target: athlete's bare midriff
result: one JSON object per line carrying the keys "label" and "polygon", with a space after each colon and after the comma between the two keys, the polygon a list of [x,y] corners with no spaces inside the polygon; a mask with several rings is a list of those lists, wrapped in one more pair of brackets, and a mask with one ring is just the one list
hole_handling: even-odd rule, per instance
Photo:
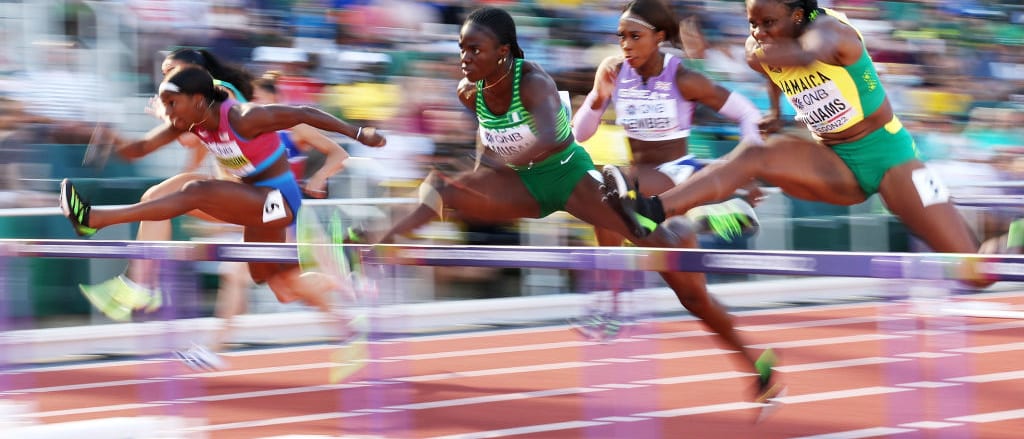
{"label": "athlete's bare midriff", "polygon": [[688,151],[688,138],[664,140],[648,141],[629,138],[628,140],[632,154],[632,164],[638,164],[659,165],[677,159],[686,155]]}

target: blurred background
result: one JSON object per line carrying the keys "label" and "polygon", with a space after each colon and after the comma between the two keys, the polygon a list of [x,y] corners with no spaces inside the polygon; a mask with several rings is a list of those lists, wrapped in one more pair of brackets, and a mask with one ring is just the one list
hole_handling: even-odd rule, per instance
{"label": "blurred background", "polygon": [[[158,123],[144,111],[161,77],[159,65],[168,51],[181,47],[201,48],[258,76],[271,69],[285,73],[278,83],[288,103],[313,104],[351,122],[388,130],[388,147],[370,150],[341,137],[334,138],[354,157],[329,184],[331,200],[372,199],[312,207],[324,211],[340,211],[350,223],[382,228],[410,207],[420,180],[431,168],[451,169],[474,152],[475,119],[458,104],[454,90],[460,78],[457,37],[465,13],[482,4],[496,4],[513,13],[527,58],[539,62],[571,96],[575,109],[590,89],[598,61],[619,51],[615,32],[623,1],[529,0],[524,1],[290,0],[126,0],[118,1],[0,0],[0,145],[4,170],[0,180],[0,238],[73,238],[72,230],[56,209],[59,180],[70,176],[95,204],[135,203],[145,189],[184,168],[187,151],[173,144],[133,164],[112,159],[102,168],[81,165],[87,138],[96,123],[110,123],[129,136],[140,135]],[[971,0],[943,1],[821,0],[818,4],[845,12],[863,32],[891,101],[916,140],[922,157],[942,175],[957,197],[1004,196],[1021,191],[1006,182],[1020,181],[1024,172],[1024,7],[1015,1]],[[757,207],[763,228],[757,236],[732,242],[704,237],[705,248],[879,251],[923,250],[876,198],[851,208],[805,202],[774,194]],[[9,310],[19,327],[65,326],[98,321],[79,292],[76,284],[102,281],[122,271],[127,261],[96,259],[24,259],[8,261]],[[583,293],[597,289],[599,274],[545,270],[397,267],[393,273],[398,281],[388,300],[399,303]],[[688,64],[768,109],[764,83],[744,64],[742,44],[748,30],[743,1],[672,1],[680,18],[696,17],[705,41]],[[592,229],[564,214],[496,226],[437,222],[419,231],[416,243],[529,245],[594,245]],[[690,141],[691,152],[709,161],[726,153],[737,143],[737,126],[702,108]],[[199,262],[187,268],[196,283],[193,304],[183,315],[210,316],[219,281],[217,263]],[[607,123],[586,145],[598,163],[623,163],[627,158],[622,131]],[[964,213],[981,238],[1002,232],[1018,210],[964,207]],[[178,240],[217,239],[219,231],[191,219],[177,219],[174,236]],[[285,310],[264,287],[250,295],[252,313]],[[95,239],[134,239],[136,224],[106,228]],[[657,277],[638,273],[629,280],[634,287],[657,287]],[[757,280],[755,276],[710,276],[711,283]],[[53,208],[52,212],[31,214],[38,207]]]}

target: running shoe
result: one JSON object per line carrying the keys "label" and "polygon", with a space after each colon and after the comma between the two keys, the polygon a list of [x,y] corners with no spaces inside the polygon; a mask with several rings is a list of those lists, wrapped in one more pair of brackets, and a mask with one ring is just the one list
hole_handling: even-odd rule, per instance
{"label": "running shoe", "polygon": [[604,313],[596,313],[580,318],[573,318],[569,319],[569,323],[574,330],[585,338],[592,341],[604,343],[611,342],[621,335],[626,324],[624,320],[615,315]]}
{"label": "running shoe", "polygon": [[119,275],[106,281],[93,285],[80,284],[79,288],[88,301],[105,315],[115,321],[130,321],[133,310],[141,310],[147,313],[154,312],[162,306],[162,294],[158,289],[150,290],[138,285],[123,275]]}
{"label": "running shoe", "polygon": [[758,372],[757,381],[757,392],[753,402],[763,404],[755,422],[761,422],[775,412],[781,405],[780,398],[786,395],[786,387],[774,379],[774,373],[773,369],[777,362],[777,358],[772,349],[768,349],[763,352],[755,363],[755,368]]}
{"label": "running shoe", "polygon": [[744,200],[739,198],[733,198],[721,203],[699,206],[688,211],[685,216],[699,226],[698,233],[712,233],[729,242],[744,236],[751,236],[759,229],[759,222],[752,206]]}
{"label": "running shoe", "polygon": [[99,230],[88,226],[89,214],[91,210],[91,206],[88,200],[83,199],[70,181],[66,178],[61,181],[60,190],[60,206],[63,213],[71,222],[76,234],[80,236],[88,237],[93,235]]}
{"label": "running shoe", "polygon": [[205,347],[197,343],[193,343],[188,349],[173,352],[183,363],[191,369],[197,371],[213,371],[222,370],[227,368],[227,363],[217,354]]}
{"label": "running shoe", "polygon": [[657,197],[646,197],[639,194],[638,182],[634,180],[633,188],[629,187],[625,177],[617,166],[611,165],[605,165],[602,170],[603,182],[601,188],[604,195],[604,201],[610,205],[626,223],[634,235],[641,238],[648,236],[665,218],[664,212]]}

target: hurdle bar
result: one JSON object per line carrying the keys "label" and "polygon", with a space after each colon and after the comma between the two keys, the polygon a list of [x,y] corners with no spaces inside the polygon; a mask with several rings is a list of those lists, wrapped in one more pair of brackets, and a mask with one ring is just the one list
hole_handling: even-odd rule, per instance
{"label": "hurdle bar", "polygon": [[[381,245],[345,244],[360,249],[365,262],[375,264],[446,266],[540,268],[578,270],[686,271],[694,272],[796,276],[866,277],[892,279],[964,280],[969,266],[974,274],[990,281],[1024,281],[1024,255],[994,255],[935,253],[772,251],[621,247],[555,247],[444,245]],[[0,239],[0,257],[140,259],[187,261],[223,261],[297,263],[297,243],[260,243],[46,239],[38,240]]]}

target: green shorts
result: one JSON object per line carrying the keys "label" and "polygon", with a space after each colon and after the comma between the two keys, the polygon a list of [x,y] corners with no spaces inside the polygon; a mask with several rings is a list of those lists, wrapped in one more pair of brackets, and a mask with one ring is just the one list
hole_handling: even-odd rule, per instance
{"label": "green shorts", "polygon": [[853,172],[862,190],[869,196],[877,192],[882,179],[887,171],[892,168],[917,158],[917,149],[913,138],[895,116],[891,121],[881,128],[856,141],[832,146],[832,148]]}
{"label": "green shorts", "polygon": [[589,154],[577,143],[573,142],[569,147],[528,168],[522,167],[512,167],[517,173],[529,192],[537,201],[540,207],[539,219],[545,217],[556,211],[563,210],[578,182],[591,171],[595,171],[595,167]]}

